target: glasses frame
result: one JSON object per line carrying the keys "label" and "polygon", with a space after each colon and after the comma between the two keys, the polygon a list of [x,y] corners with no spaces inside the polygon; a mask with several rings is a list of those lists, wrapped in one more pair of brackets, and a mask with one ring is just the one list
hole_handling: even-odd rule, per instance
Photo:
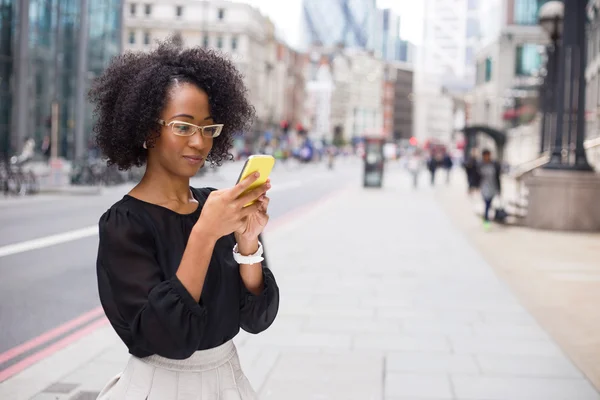
{"label": "glasses frame", "polygon": [[[177,120],[171,121],[167,123],[165,120],[159,119],[158,122],[161,125],[166,127],[169,126],[171,127],[171,131],[174,135],[182,137],[190,137],[200,131],[202,137],[210,138],[214,138],[218,137],[221,133],[224,126],[223,124],[213,124],[204,126],[200,126],[187,122]],[[196,128],[191,134],[187,135],[183,135],[175,132],[173,128],[174,123],[187,125]],[[209,128],[213,128],[218,126],[218,133],[214,135],[204,135],[204,129]]]}

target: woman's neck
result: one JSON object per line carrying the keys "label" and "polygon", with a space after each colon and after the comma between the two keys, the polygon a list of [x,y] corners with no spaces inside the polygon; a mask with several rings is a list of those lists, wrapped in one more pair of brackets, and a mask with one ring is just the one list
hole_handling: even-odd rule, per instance
{"label": "woman's neck", "polygon": [[135,188],[151,196],[158,201],[177,201],[182,204],[188,204],[191,198],[190,189],[190,179],[186,177],[175,176],[163,169],[147,167],[146,171],[142,179]]}

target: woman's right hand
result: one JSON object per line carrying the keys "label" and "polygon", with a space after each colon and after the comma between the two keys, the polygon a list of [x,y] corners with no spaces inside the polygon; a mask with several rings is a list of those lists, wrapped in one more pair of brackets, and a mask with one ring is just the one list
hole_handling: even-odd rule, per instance
{"label": "woman's right hand", "polygon": [[[201,229],[204,233],[217,240],[238,230],[243,226],[246,217],[256,212],[262,204],[259,198],[265,194],[269,188],[268,184],[263,185],[248,192],[243,194],[259,177],[258,173],[254,173],[246,178],[233,187],[228,189],[212,191],[209,195],[204,205],[200,216],[196,224],[195,229]],[[254,203],[246,207],[244,205],[254,201]]]}

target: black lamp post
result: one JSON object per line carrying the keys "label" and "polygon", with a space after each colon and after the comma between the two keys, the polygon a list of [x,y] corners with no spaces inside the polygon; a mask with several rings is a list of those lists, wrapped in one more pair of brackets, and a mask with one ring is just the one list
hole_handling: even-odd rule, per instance
{"label": "black lamp post", "polygon": [[[585,94],[586,82],[585,78],[586,60],[586,7],[588,0],[569,0],[564,2],[560,1],[549,1],[541,7],[539,15],[539,22],[542,27],[549,35],[553,43],[553,50],[548,60],[548,75],[553,75],[546,88],[554,99],[553,110],[550,114],[554,116],[554,139],[551,143],[551,157],[549,163],[544,166],[545,169],[552,169],[589,171],[593,170],[587,160],[583,143],[585,138]],[[575,149],[574,160],[571,153],[574,144]]]}

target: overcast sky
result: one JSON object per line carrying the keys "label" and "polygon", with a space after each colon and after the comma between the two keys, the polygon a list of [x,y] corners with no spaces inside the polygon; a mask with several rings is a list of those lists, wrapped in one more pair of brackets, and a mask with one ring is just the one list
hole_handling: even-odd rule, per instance
{"label": "overcast sky", "polygon": [[[239,0],[253,5],[257,7],[274,21],[278,29],[290,45],[296,47],[300,44],[301,36],[301,8],[302,0]],[[377,3],[380,8],[391,8],[401,16],[401,37],[416,44],[420,44],[422,40],[423,8],[423,2],[420,0],[377,0]]]}

